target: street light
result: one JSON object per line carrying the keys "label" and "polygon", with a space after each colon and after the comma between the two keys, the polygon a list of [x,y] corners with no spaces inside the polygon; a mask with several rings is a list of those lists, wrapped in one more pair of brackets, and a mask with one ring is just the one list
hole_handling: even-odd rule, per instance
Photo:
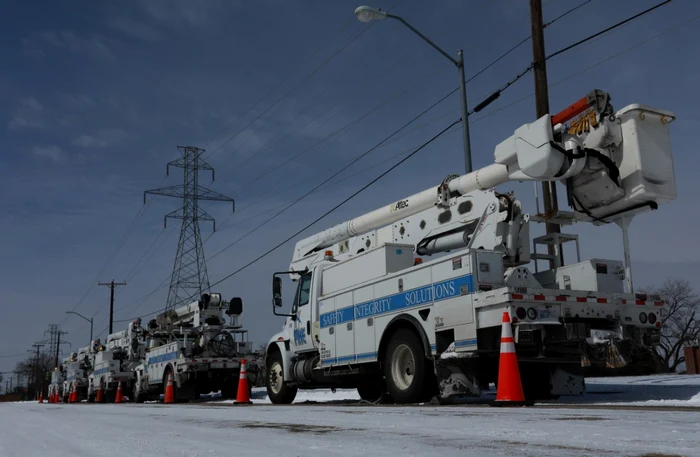
{"label": "street light", "polygon": [[72,311],[66,311],[66,314],[74,314],[84,319],[89,322],[90,322],[91,327],[90,328],[90,344],[92,344],[93,338],[93,318],[89,318],[89,319],[82,315],[76,312]]}
{"label": "street light", "polygon": [[400,17],[368,6],[360,6],[354,10],[356,16],[359,21],[367,23],[373,20],[382,20],[387,18],[396,19],[420,37],[454,64],[458,68],[460,80],[460,88],[462,119],[465,168],[466,173],[470,173],[472,169],[470,138],[467,108],[467,98],[465,77],[463,55],[463,49],[458,50],[456,59],[452,57],[428,38]]}

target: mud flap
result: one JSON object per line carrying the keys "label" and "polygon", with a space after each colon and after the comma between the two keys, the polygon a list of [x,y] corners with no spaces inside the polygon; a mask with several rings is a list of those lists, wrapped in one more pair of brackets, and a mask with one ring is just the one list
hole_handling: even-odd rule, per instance
{"label": "mud flap", "polygon": [[563,370],[559,367],[556,367],[551,374],[552,395],[559,396],[575,396],[582,395],[585,391],[585,384],[584,377],[579,374],[573,374]]}
{"label": "mud flap", "polygon": [[468,396],[471,397],[478,397],[481,393],[478,382],[474,376],[466,373],[472,373],[473,362],[471,358],[455,357],[449,358],[440,358],[436,359],[434,364],[439,388],[438,399],[441,401],[447,401],[448,399]]}

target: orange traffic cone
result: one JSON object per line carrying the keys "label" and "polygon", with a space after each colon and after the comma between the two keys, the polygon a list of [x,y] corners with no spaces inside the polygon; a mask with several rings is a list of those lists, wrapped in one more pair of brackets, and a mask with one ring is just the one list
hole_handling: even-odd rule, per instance
{"label": "orange traffic cone", "polygon": [[115,403],[120,403],[124,402],[124,399],[122,391],[122,382],[123,381],[119,380],[118,386],[115,398]]}
{"label": "orange traffic cone", "polygon": [[103,380],[101,377],[99,383],[95,401],[98,403],[103,403],[104,401],[104,395]]}
{"label": "orange traffic cone", "polygon": [[169,372],[165,391],[164,396],[164,403],[175,403],[175,399],[173,381],[173,377],[172,372]]}
{"label": "orange traffic cone", "polygon": [[519,370],[512,331],[510,317],[508,312],[504,312],[502,319],[502,331],[500,351],[497,392],[494,406],[520,406],[526,404]]}
{"label": "orange traffic cone", "polygon": [[67,403],[73,403],[73,397],[74,385],[71,383],[69,387],[69,392],[67,398]]}
{"label": "orange traffic cone", "polygon": [[79,403],[79,396],[77,386],[78,388],[77,383],[74,383],[73,392],[73,403]]}
{"label": "orange traffic cone", "polygon": [[39,401],[37,402],[42,403],[43,403],[43,392],[40,392],[39,397]]}
{"label": "orange traffic cone", "polygon": [[253,404],[250,400],[250,389],[249,387],[246,369],[246,360],[242,358],[240,369],[240,374],[238,384],[237,396],[234,404]]}

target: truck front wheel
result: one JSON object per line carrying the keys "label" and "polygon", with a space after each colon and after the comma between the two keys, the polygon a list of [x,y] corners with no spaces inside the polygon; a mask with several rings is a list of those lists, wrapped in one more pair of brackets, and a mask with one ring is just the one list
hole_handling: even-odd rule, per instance
{"label": "truck front wheel", "polygon": [[396,404],[414,403],[423,400],[427,378],[428,365],[420,339],[415,333],[408,329],[403,328],[396,331],[388,343],[384,363],[384,367],[387,389]]}
{"label": "truck front wheel", "polygon": [[290,386],[286,384],[283,375],[283,366],[281,354],[279,352],[275,352],[270,357],[268,364],[266,389],[270,400],[273,404],[291,404],[296,397],[297,387]]}

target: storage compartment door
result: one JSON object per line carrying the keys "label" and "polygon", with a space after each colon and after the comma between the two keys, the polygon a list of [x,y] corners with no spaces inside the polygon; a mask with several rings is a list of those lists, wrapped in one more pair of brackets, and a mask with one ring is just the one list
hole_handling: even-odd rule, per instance
{"label": "storage compartment door", "polygon": [[336,358],[337,364],[342,365],[355,362],[354,314],[353,299],[353,292],[348,292],[335,297],[335,303],[337,320],[335,328],[336,348]]}
{"label": "storage compartment door", "polygon": [[336,325],[335,298],[331,297],[332,298],[320,300],[319,305],[320,346],[319,349],[322,366],[327,366],[335,364],[336,360],[335,347],[335,329]]}
{"label": "storage compartment door", "polygon": [[354,291],[355,313],[355,321],[353,325],[355,334],[355,349],[356,359],[358,363],[375,361],[377,356],[377,352],[374,325],[374,314],[378,312],[378,307],[374,297],[374,286],[372,285]]}

